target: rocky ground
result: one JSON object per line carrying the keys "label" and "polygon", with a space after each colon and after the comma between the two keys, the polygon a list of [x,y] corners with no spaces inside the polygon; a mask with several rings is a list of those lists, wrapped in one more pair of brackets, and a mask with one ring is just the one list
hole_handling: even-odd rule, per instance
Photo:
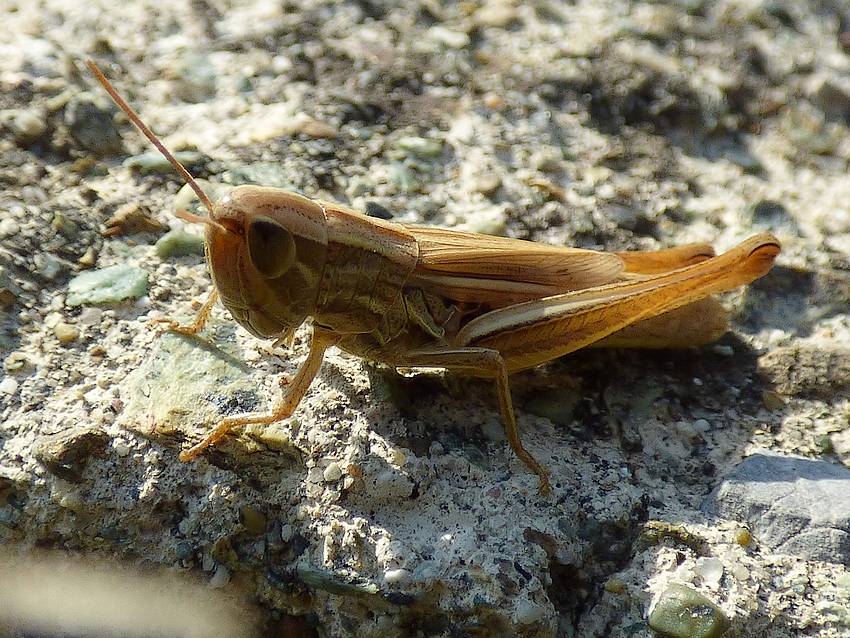
{"label": "rocky ground", "polygon": [[[4,551],[19,555],[37,548],[202,578],[211,597],[222,592],[248,597],[259,635],[348,636],[720,636],[838,636],[850,634],[850,426],[850,135],[850,10],[844,0],[606,1],[338,2],[85,2],[0,0],[0,461],[0,537]],[[377,216],[603,250],[648,249],[699,241],[725,249],[757,231],[774,232],[784,249],[771,275],[727,297],[734,327],[717,345],[677,352],[586,351],[512,378],[524,444],[553,471],[553,496],[538,496],[535,477],[510,453],[490,384],[436,375],[398,376],[333,350],[294,418],[266,430],[249,429],[193,463],[179,463],[176,454],[224,414],[263,408],[306,355],[306,328],[288,352],[252,338],[217,307],[202,339],[157,334],[148,320],[168,316],[190,318],[211,287],[197,233],[170,214],[193,203],[188,191],[116,110],[82,64],[94,58],[144,118],[214,194],[233,184],[258,183],[343,202]],[[0,612],[10,634],[26,629]]]}

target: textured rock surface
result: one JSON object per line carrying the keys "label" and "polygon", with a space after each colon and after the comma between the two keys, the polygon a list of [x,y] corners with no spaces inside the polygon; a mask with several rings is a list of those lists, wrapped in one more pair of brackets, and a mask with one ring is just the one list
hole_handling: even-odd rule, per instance
{"label": "textured rock surface", "polygon": [[765,450],[758,450],[745,459],[726,476],[703,505],[707,513],[747,524],[758,542],[773,551],[801,556],[811,560],[819,560],[842,564],[850,563],[850,468],[826,461],[781,455]]}
{"label": "textured rock surface", "polygon": [[[850,64],[846,2],[578,0],[574,3],[317,1],[85,2],[6,0],[0,7],[0,536],[3,551],[47,548],[139,569],[154,565],[209,585],[210,597],[238,592],[256,605],[267,635],[647,637],[649,604],[673,585],[687,586],[715,603],[730,621],[729,636],[843,636],[850,630],[847,567],[788,552],[796,537],[785,537],[782,554],[764,541],[764,518],[728,519],[703,512],[705,497],[755,448],[838,465],[850,462],[846,352],[850,337],[850,196],[846,77]],[[213,199],[231,185],[254,183],[283,187],[404,222],[480,230],[563,245],[623,251],[708,241],[721,250],[760,230],[778,234],[784,251],[772,275],[722,300],[732,311],[731,333],[714,346],[683,352],[586,351],[511,379],[525,445],[553,471],[553,497],[538,497],[535,480],[507,447],[490,383],[434,374],[398,376],[332,350],[294,417],[267,429],[247,428],[189,465],[176,457],[227,413],[269,407],[306,354],[308,329],[299,330],[289,352],[255,340],[217,307],[209,330],[198,339],[156,334],[149,321],[169,316],[189,321],[211,287],[205,264],[193,246],[158,252],[153,243],[166,226],[183,229],[173,210],[204,211],[108,100],[81,63],[94,56],[155,131],[187,161]],[[96,306],[68,294],[73,277],[120,266],[148,283]]]}

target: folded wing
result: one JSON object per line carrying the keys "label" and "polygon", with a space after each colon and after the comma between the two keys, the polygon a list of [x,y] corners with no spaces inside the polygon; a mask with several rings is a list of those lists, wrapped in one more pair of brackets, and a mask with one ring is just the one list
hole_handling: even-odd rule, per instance
{"label": "folded wing", "polygon": [[559,247],[522,240],[429,227],[405,226],[415,237],[419,246],[419,259],[409,282],[459,302],[479,303],[495,307],[605,284],[616,280],[624,270],[624,261],[615,254],[565,247]]}

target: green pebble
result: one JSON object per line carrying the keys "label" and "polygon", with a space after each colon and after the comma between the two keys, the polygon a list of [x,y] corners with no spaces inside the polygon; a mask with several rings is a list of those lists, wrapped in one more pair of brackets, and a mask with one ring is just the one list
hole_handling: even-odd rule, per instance
{"label": "green pebble", "polygon": [[171,230],[156,241],[155,248],[156,255],[162,259],[190,255],[204,255],[204,239],[202,236],[182,230]]}
{"label": "green pebble", "polygon": [[359,579],[349,579],[332,571],[315,567],[309,564],[301,563],[296,567],[297,574],[303,582],[312,588],[338,595],[373,595],[378,593],[378,587],[368,581]]}
{"label": "green pebble", "polygon": [[148,276],[145,271],[125,264],[121,264],[110,267],[83,273],[71,280],[68,285],[68,294],[66,302],[70,306],[105,304],[115,303],[128,299],[135,299],[143,296],[147,293]]}
{"label": "green pebble", "polygon": [[410,193],[419,190],[420,185],[412,173],[413,172],[400,162],[392,162],[390,166],[390,179],[402,193]]}
{"label": "green pebble", "polygon": [[813,440],[814,446],[819,453],[824,454],[831,454],[834,450],[833,443],[831,437],[826,434],[821,435],[816,435]]}
{"label": "green pebble", "polygon": [[718,638],[724,634],[729,626],[729,621],[719,607],[706,597],[695,590],[682,584],[671,584],[661,595],[649,616],[648,623],[651,629],[668,638]]}
{"label": "green pebble", "polygon": [[426,159],[430,159],[435,158],[441,155],[443,148],[442,142],[436,140],[417,137],[403,137],[396,141],[396,147],[407,154]]}
{"label": "green pebble", "polygon": [[[138,170],[141,174],[151,174],[155,173],[164,174],[170,173],[174,170],[169,161],[157,151],[150,151],[127,158],[123,163],[124,166],[130,169]],[[195,151],[178,151],[173,153],[174,157],[184,166],[189,167],[200,163],[203,158],[201,154]]]}
{"label": "green pebble", "polygon": [[261,511],[249,506],[243,506],[239,511],[240,521],[248,533],[256,537],[260,536],[265,533],[267,525],[267,518]]}

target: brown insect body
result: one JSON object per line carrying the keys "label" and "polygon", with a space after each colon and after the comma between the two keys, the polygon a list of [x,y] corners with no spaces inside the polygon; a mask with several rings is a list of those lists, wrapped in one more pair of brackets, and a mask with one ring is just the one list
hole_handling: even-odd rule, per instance
{"label": "brown insect body", "polygon": [[227,417],[202,441],[180,456],[189,461],[238,426],[273,423],[292,414],[318,371],[325,351],[335,345],[358,356],[397,367],[437,367],[494,380],[507,436],[515,453],[540,477],[541,492],[549,489],[547,472],[521,444],[511,399],[507,374],[541,364],[587,346],[621,346],[666,347],[707,343],[725,332],[725,311],[710,296],[748,283],[768,272],[780,250],[777,240],[768,234],[754,236],[718,257],[710,246],[696,245],[651,252],[605,253],[436,228],[403,225],[368,217],[341,205],[313,200],[284,190],[254,186],[235,187],[215,206],[90,62],[90,67],[116,102],[193,187],[210,211],[210,219],[181,213],[185,220],[205,223],[207,256],[215,290],[191,327],[171,326],[191,335],[202,329],[217,294],[236,320],[257,337],[289,340],[297,327],[312,318],[313,330],[310,351],[282,398],[269,413]]}

